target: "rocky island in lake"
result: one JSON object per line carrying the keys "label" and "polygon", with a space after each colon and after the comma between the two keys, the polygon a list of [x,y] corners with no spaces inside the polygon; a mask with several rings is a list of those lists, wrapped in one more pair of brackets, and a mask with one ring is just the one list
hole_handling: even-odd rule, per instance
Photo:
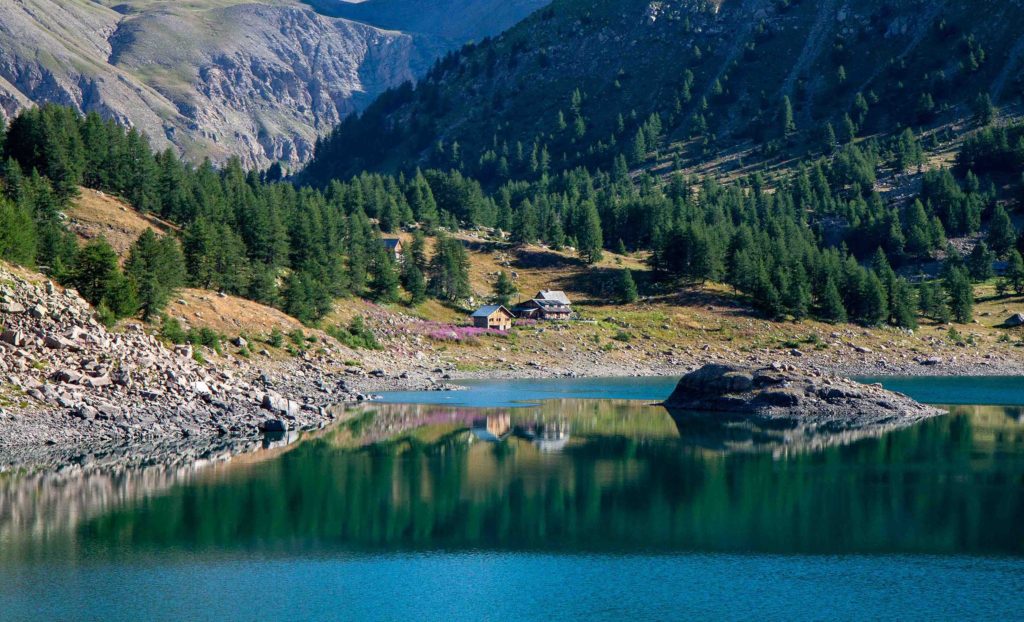
{"label": "rocky island in lake", "polygon": [[911,424],[944,413],[939,409],[921,404],[902,394],[887,390],[878,385],[867,385],[847,379],[779,364],[764,367],[722,364],[709,364],[685,375],[663,405],[675,415],[695,419],[719,419],[727,421],[739,418],[767,427],[800,427],[809,426],[834,430],[852,430],[870,427]]}

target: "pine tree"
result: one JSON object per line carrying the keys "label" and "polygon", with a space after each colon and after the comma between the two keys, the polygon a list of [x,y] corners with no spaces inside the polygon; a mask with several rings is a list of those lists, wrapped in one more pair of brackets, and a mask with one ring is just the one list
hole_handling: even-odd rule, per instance
{"label": "pine tree", "polygon": [[852,119],[847,113],[842,119],[840,136],[843,143],[845,144],[852,143],[856,138],[858,130],[857,126]]}
{"label": "pine tree", "polygon": [[832,153],[836,150],[837,140],[836,133],[831,122],[826,122],[822,131],[822,146],[823,150],[827,155]]}
{"label": "pine tree", "polygon": [[1007,266],[1004,277],[1009,285],[1017,295],[1024,294],[1024,259],[1016,249],[1011,249],[1008,254]]}
{"label": "pine tree", "polygon": [[862,313],[860,319],[865,325],[875,326],[886,322],[889,317],[888,295],[879,277],[873,271],[869,271],[863,282],[860,296]]}
{"label": "pine tree", "polygon": [[436,251],[430,263],[430,277],[428,283],[428,292],[437,298],[453,302],[470,296],[469,276],[468,272],[469,262],[464,246],[458,240],[446,237],[442,237],[437,240]]}
{"label": "pine tree", "polygon": [[620,273],[618,288],[618,296],[620,301],[624,304],[630,304],[634,302],[638,299],[638,293],[636,285],[630,270],[625,267]]}
{"label": "pine tree", "polygon": [[784,95],[782,101],[780,111],[780,134],[785,137],[795,133],[797,129],[795,121],[793,109],[791,101],[788,95]]}
{"label": "pine tree", "polygon": [[[34,265],[38,248],[37,230],[30,211],[26,206],[20,205],[0,195],[0,259],[26,266]],[[0,119],[0,127],[4,121]]]}
{"label": "pine tree", "polygon": [[989,248],[985,241],[980,241],[972,251],[966,262],[971,277],[974,281],[981,282],[988,280],[994,276],[994,269],[993,264],[995,260],[995,255]]}
{"label": "pine tree", "polygon": [[174,290],[184,284],[186,276],[184,257],[176,241],[170,237],[159,238],[150,228],[140,235],[131,248],[125,264],[125,275],[133,281],[138,293],[138,302],[144,320],[148,320],[164,308]]}
{"label": "pine tree", "polygon": [[983,92],[978,94],[974,101],[974,111],[975,117],[978,123],[983,126],[988,126],[993,122],[995,115],[995,109],[988,93]]}
{"label": "pine tree", "polygon": [[959,323],[970,323],[973,318],[973,307],[974,301],[973,290],[967,270],[961,267],[953,266],[947,266],[944,284],[949,301],[949,308],[953,318]]}
{"label": "pine tree", "polygon": [[494,286],[494,299],[497,304],[508,306],[510,304],[512,297],[518,293],[518,289],[515,284],[504,271],[501,271]]}
{"label": "pine tree", "polygon": [[98,306],[108,292],[112,284],[119,274],[118,256],[105,238],[100,237],[82,246],[76,255],[74,265],[68,284],[75,288],[84,299],[94,306]]}
{"label": "pine tree", "polygon": [[938,308],[941,301],[941,293],[934,283],[926,281],[920,284],[918,288],[918,307],[921,313],[928,317],[937,317]]}
{"label": "pine tree", "polygon": [[847,321],[847,313],[842,298],[836,285],[835,280],[830,277],[826,282],[820,303],[820,315],[823,320],[834,323],[843,323]]}
{"label": "pine tree", "polygon": [[399,278],[393,256],[382,243],[378,243],[374,252],[369,266],[370,284],[370,295],[373,300],[380,303],[392,303],[397,301],[399,296],[398,290]]}
{"label": "pine tree", "polygon": [[595,263],[602,258],[603,238],[601,224],[596,205],[591,201],[585,201],[580,207],[579,225],[575,233],[577,240],[579,255],[589,264]]}
{"label": "pine tree", "polygon": [[401,266],[401,283],[410,296],[409,304],[414,306],[423,302],[427,296],[427,286],[425,277],[422,270],[413,259],[411,255],[407,255],[407,257]]}
{"label": "pine tree", "polygon": [[915,310],[915,302],[913,294],[913,288],[909,285],[905,279],[897,279],[894,284],[890,300],[890,320],[893,325],[903,328],[914,329],[918,326]]}
{"label": "pine tree", "polygon": [[411,263],[422,271],[426,269],[427,265],[426,250],[426,238],[422,232],[416,231],[413,235],[412,241],[410,245],[408,255],[411,259]]}
{"label": "pine tree", "polygon": [[904,225],[906,232],[906,240],[905,249],[912,257],[925,257],[936,247],[932,232],[932,227],[924,208],[920,200],[916,199],[913,203],[904,213]]}
{"label": "pine tree", "polygon": [[513,241],[518,244],[529,244],[535,242],[538,237],[538,222],[536,210],[533,204],[530,200],[526,199],[522,203],[514,215],[511,236]]}
{"label": "pine tree", "polygon": [[1005,257],[1008,252],[1013,246],[1017,238],[1017,232],[1009,216],[1001,204],[995,206],[991,220],[987,237],[988,243],[994,253],[998,257]]}
{"label": "pine tree", "polygon": [[648,152],[648,145],[642,129],[638,129],[636,134],[634,137],[630,147],[630,155],[632,164],[636,165],[640,165],[646,160]]}

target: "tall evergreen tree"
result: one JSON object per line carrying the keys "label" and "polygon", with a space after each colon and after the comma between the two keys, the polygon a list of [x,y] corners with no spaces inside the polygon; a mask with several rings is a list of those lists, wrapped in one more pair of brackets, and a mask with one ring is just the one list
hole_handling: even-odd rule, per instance
{"label": "tall evergreen tree", "polygon": [[619,300],[624,304],[630,304],[634,302],[638,299],[638,294],[637,287],[631,272],[628,268],[624,268],[620,271],[619,282],[617,287]]}
{"label": "tall evergreen tree", "polygon": [[1005,257],[1008,252],[1013,246],[1017,238],[1017,232],[1008,214],[1002,205],[996,205],[991,219],[987,236],[988,244],[997,257]]}
{"label": "tall evergreen tree", "polygon": [[438,298],[452,302],[468,297],[471,293],[468,274],[469,262],[465,249],[460,241],[449,237],[438,237],[436,249],[430,264],[430,277],[428,283],[428,292]]}
{"label": "tall evergreen tree", "polygon": [[134,282],[138,295],[138,302],[144,320],[148,320],[156,313],[162,310],[167,303],[174,289],[180,287],[185,283],[186,273],[184,258],[176,240],[167,236],[160,238],[150,229],[146,229],[135,242],[131,248],[125,264],[125,273]]}
{"label": "tall evergreen tree", "polygon": [[518,293],[518,289],[512,279],[508,277],[505,271],[500,271],[496,282],[494,286],[494,298],[497,303],[503,305],[509,305],[513,296]]}
{"label": "tall evergreen tree", "polygon": [[585,201],[580,207],[579,224],[575,232],[580,256],[590,265],[602,259],[603,237],[600,219],[596,206],[592,201]]}
{"label": "tall evergreen tree", "polygon": [[973,318],[973,309],[974,301],[973,290],[967,270],[962,267],[951,265],[946,268],[944,284],[948,298],[950,311],[954,320],[963,324],[971,322]]}

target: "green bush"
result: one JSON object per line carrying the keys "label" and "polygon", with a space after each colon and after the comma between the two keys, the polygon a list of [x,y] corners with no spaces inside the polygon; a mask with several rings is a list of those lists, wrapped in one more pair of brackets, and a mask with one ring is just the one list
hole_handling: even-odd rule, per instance
{"label": "green bush", "polygon": [[284,337],[280,329],[275,327],[271,332],[266,341],[270,346],[277,348],[281,348],[283,344]]}
{"label": "green bush", "polygon": [[354,349],[382,350],[382,346],[377,340],[374,334],[365,326],[365,322],[361,316],[357,316],[351,322],[348,327],[337,325],[328,328],[327,333],[343,344]]}
{"label": "green bush", "polygon": [[177,319],[169,316],[163,316],[159,334],[162,339],[174,344],[183,344],[188,340],[188,336]]}

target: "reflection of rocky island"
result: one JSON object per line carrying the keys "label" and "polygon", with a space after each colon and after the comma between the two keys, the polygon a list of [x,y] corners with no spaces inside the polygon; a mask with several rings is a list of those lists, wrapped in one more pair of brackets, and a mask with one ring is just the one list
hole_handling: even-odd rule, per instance
{"label": "reflection of rocky island", "polygon": [[683,377],[664,405],[669,410],[684,442],[716,451],[812,451],[831,446],[845,445],[865,438],[878,437],[892,430],[908,426],[941,413],[938,409],[920,404],[904,395],[886,390],[877,385],[864,385],[850,380],[801,371],[786,365],[758,368],[729,365],[707,365]]}

